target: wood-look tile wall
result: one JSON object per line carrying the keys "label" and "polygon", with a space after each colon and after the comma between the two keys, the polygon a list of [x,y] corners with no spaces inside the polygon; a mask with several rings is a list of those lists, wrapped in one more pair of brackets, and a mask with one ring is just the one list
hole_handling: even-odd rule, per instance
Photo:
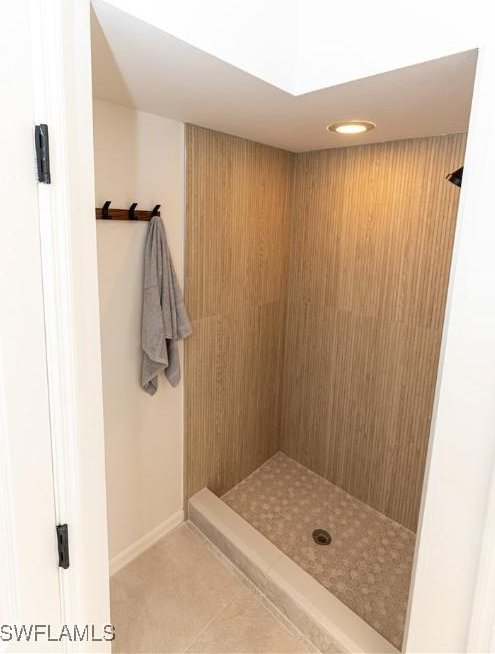
{"label": "wood-look tile wall", "polygon": [[279,449],[280,437],[281,384],[287,272],[291,183],[294,157],[291,153],[193,126],[186,126],[187,176],[186,302],[193,322],[193,336],[186,341],[185,360],[186,426],[186,496],[190,495],[206,485],[216,493],[222,493],[233,486]]}
{"label": "wood-look tile wall", "polygon": [[187,129],[187,217],[186,300],[193,322],[194,335],[186,343],[186,495],[190,495],[206,485],[219,494],[232,487],[281,447],[286,453],[400,523],[416,529],[435,385],[459,191],[444,176],[463,162],[465,134],[307,153],[297,155],[189,125]]}
{"label": "wood-look tile wall", "polygon": [[282,449],[289,455],[408,528],[416,529],[432,409],[459,193],[459,189],[445,181],[445,175],[463,163],[465,135],[456,135],[300,154],[296,157],[283,380]]}

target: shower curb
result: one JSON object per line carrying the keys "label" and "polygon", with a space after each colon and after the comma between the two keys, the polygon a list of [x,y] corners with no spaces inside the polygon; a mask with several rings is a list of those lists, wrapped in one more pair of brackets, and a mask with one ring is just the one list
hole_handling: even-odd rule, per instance
{"label": "shower curb", "polygon": [[299,566],[212,492],[205,488],[193,495],[188,504],[188,518],[197,527],[225,554],[313,644],[321,651],[375,654],[398,654],[398,650],[363,620]]}

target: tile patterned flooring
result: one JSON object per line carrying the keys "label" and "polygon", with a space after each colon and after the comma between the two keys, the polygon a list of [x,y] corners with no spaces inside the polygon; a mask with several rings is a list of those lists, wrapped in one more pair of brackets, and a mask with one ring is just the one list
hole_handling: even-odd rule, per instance
{"label": "tile patterned flooring", "polygon": [[151,548],[111,578],[111,602],[112,620],[116,630],[113,652],[138,654],[179,653],[273,653],[286,654],[313,651],[303,637],[277,614],[276,610],[263,599],[226,560],[216,553],[212,546],[189,524],[185,523],[163,538]]}
{"label": "tile patterned flooring", "polygon": [[[223,500],[285,553],[399,649],[402,643],[414,549],[415,537],[413,533],[366,505],[300,464],[279,452],[243,481],[223,496]],[[327,546],[316,545],[311,534],[316,527],[329,530],[333,542]]]}

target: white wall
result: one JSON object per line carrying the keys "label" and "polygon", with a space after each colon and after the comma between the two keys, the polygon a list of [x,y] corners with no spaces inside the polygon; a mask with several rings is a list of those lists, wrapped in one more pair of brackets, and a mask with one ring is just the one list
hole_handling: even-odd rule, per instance
{"label": "white wall", "polygon": [[[478,47],[491,39],[492,25],[490,18],[491,4],[485,0],[473,0],[468,4],[462,0],[403,0],[395,4],[389,0],[355,0],[351,3],[323,0],[215,0],[180,0],[104,0],[109,4],[294,95],[298,95]],[[94,0],[97,13],[102,1]]]}
{"label": "white wall", "polygon": [[[143,255],[148,223],[98,221],[97,233],[103,377],[109,543],[110,560],[114,569],[123,563],[143,545],[182,517],[183,500],[182,485],[183,453],[183,386],[172,389],[162,376],[159,382],[159,391],[151,397],[139,386],[141,358],[140,341]],[[107,198],[114,208],[126,208],[135,200],[141,209],[150,209],[156,204],[162,204],[161,210],[178,276],[182,286],[184,262],[184,158],[183,127],[181,123],[95,99],[94,104],[94,131],[96,206],[100,207]]]}
{"label": "white wall", "polygon": [[490,4],[482,0],[472,0],[468,5],[462,0],[403,0],[395,3],[388,0],[353,0],[352,4],[344,2],[339,3],[326,0],[298,0],[297,68],[295,79],[294,93],[299,94],[404,67],[440,57],[475,48],[484,43],[492,22],[489,18]]}
{"label": "white wall", "polygon": [[[105,0],[110,4],[192,45],[289,92],[294,86],[297,29],[296,20],[297,0],[229,0],[180,0],[138,0]],[[100,0],[93,1],[97,14],[101,5]]]}
{"label": "white wall", "polygon": [[[410,605],[410,619],[405,652],[493,652],[489,641],[495,612],[495,597],[481,587],[476,598],[476,613],[471,616],[477,575],[481,582],[491,574],[490,582],[495,589],[495,543],[490,544],[492,557],[485,556],[484,569],[478,569],[488,505],[494,467],[495,443],[495,261],[493,254],[495,224],[493,217],[493,154],[495,147],[495,126],[492,119],[495,96],[495,46],[480,49],[455,241],[441,357],[424,490]],[[483,624],[479,616],[491,615],[491,625]]]}

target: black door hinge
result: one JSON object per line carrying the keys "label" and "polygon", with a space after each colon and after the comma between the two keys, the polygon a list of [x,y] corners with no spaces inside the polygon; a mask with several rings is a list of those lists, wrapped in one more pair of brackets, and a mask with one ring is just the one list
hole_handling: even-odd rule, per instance
{"label": "black door hinge", "polygon": [[59,567],[65,569],[69,568],[69,548],[68,527],[67,523],[56,527],[57,535],[57,539],[59,562]]}
{"label": "black door hinge", "polygon": [[35,125],[35,143],[37,163],[37,170],[38,180],[40,183],[51,184],[50,166],[49,147],[48,125],[44,124]]}

